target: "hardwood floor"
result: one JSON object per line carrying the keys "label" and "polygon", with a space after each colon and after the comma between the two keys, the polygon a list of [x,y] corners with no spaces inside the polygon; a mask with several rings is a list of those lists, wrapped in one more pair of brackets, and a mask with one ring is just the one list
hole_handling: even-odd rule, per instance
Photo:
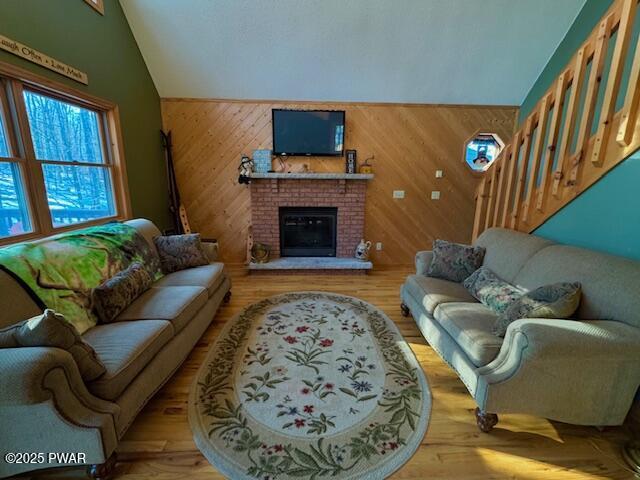
{"label": "hardwood floor", "polygon": [[232,268],[233,295],[230,303],[222,307],[212,324],[180,370],[150,402],[126,434],[119,448],[118,480],[211,480],[224,478],[200,453],[193,442],[187,418],[187,397],[192,380],[210,345],[216,338],[223,324],[246,305],[270,295],[299,290],[322,290],[352,295],[367,301],[384,310],[396,323],[418,358],[428,378],[433,398],[430,426],[417,453],[391,479],[520,479],[527,480],[546,479],[561,480],[610,478],[625,479],[634,477],[626,468],[619,452],[627,437],[625,428],[610,428],[601,433],[596,428],[567,425],[525,415],[501,415],[499,423],[491,434],[483,434],[476,427],[473,412],[476,404],[453,372],[426,343],[411,318],[402,318],[399,307],[399,286],[410,271],[408,267],[373,272],[366,276],[293,276],[245,275],[239,268]]}

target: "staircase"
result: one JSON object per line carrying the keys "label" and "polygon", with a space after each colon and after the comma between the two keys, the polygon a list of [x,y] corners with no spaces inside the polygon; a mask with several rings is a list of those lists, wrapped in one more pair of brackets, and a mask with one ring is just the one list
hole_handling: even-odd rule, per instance
{"label": "staircase", "polygon": [[640,147],[640,127],[638,120],[640,97],[640,38],[632,42],[634,24],[638,13],[638,0],[616,0],[590,35],[514,135],[510,144],[506,146],[484,175],[476,193],[476,208],[473,232],[474,239],[487,228],[497,226],[525,232],[533,231]]}

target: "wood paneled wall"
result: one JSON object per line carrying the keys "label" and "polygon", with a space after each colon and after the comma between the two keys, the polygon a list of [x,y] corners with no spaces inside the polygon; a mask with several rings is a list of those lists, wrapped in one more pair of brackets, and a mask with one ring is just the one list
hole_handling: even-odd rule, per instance
{"label": "wood paneled wall", "polygon": [[[430,105],[254,102],[220,100],[162,99],[163,127],[172,131],[175,167],[181,195],[194,230],[220,241],[223,262],[240,263],[245,259],[247,230],[250,223],[250,194],[247,186],[238,184],[238,165],[242,154],[252,155],[254,149],[272,147],[271,108],[346,109],[346,149],[357,149],[359,163],[372,155],[375,178],[368,184],[365,226],[367,240],[383,243],[383,251],[372,251],[372,259],[377,265],[411,264],[416,251],[430,247],[436,237],[465,243],[471,240],[474,215],[474,194],[480,178],[465,165],[462,154],[464,141],[479,130],[496,132],[507,142],[514,128],[516,107],[452,106]],[[344,171],[344,158],[301,158],[291,163],[307,163],[314,172]],[[405,190],[405,199],[392,199],[393,190]],[[431,190],[441,191],[441,200],[431,200]],[[444,178],[435,179],[436,169],[444,170]]]}

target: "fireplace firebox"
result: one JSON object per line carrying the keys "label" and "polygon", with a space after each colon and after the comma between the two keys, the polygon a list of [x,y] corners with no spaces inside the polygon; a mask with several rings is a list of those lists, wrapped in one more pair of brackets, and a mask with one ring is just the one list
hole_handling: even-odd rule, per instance
{"label": "fireplace firebox", "polygon": [[333,207],[279,207],[280,227],[280,255],[284,257],[336,257],[337,208]]}

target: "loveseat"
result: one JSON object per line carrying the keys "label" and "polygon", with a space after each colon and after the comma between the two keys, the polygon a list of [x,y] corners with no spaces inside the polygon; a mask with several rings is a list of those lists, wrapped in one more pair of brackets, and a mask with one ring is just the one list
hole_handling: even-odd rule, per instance
{"label": "loveseat", "polygon": [[[106,478],[115,461],[114,453],[119,441],[143,407],[181,365],[213,319],[218,307],[230,296],[230,280],[222,263],[213,261],[209,264],[165,275],[121,313],[116,322],[98,325],[83,333],[82,338],[91,345],[106,368],[106,373],[85,385],[72,355],[59,348],[27,347],[0,349],[0,478],[24,471],[59,466],[65,464],[9,464],[1,460],[7,452],[83,452],[91,474],[97,478]],[[10,275],[0,270],[0,329],[42,313],[34,301]],[[155,250],[153,238],[161,233],[149,220],[137,219],[125,222],[135,228]]]}
{"label": "loveseat", "polygon": [[508,282],[528,290],[556,282],[581,282],[583,295],[574,319],[558,320],[528,318],[515,321],[508,328],[504,339],[491,333],[497,314],[471,297],[462,284],[425,276],[432,255],[430,251],[419,252],[416,257],[416,275],[409,276],[401,288],[402,314],[412,315],[424,337],[445,362],[454,369],[477,403],[476,416],[480,430],[490,431],[497,422],[497,413],[525,413],[573,424],[602,426],[623,424],[640,384],[640,262],[559,244],[536,236],[494,227],[483,233],[474,244],[486,248],[483,265]]}

